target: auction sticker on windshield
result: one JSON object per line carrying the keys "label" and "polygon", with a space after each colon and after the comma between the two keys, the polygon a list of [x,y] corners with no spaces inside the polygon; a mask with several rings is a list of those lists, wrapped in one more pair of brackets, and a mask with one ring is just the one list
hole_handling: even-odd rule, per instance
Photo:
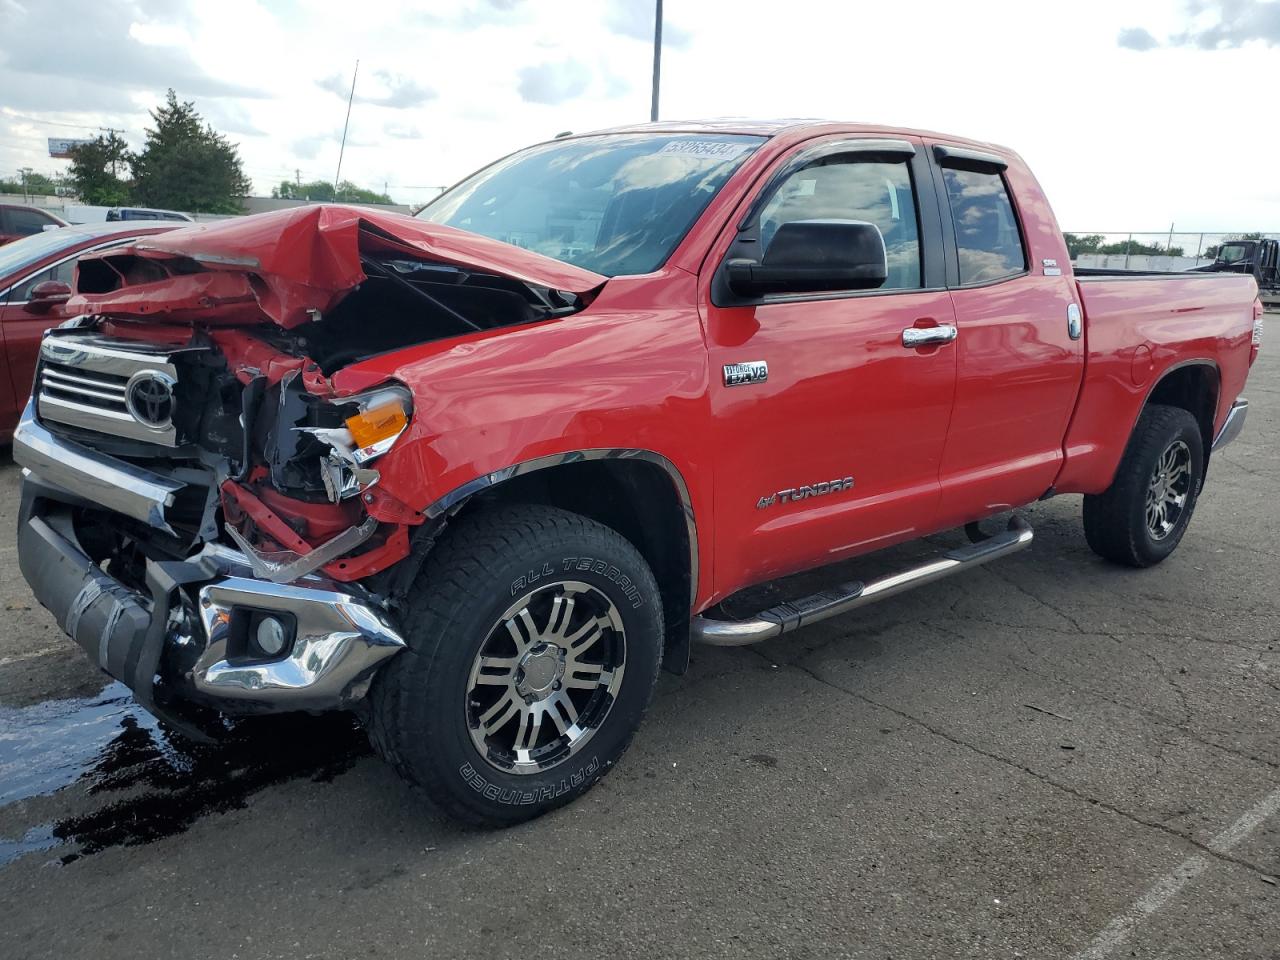
{"label": "auction sticker on windshield", "polygon": [[706,157],[725,160],[735,158],[752,149],[758,144],[727,141],[684,140],[674,140],[665,144],[657,153],[662,154],[677,154]]}

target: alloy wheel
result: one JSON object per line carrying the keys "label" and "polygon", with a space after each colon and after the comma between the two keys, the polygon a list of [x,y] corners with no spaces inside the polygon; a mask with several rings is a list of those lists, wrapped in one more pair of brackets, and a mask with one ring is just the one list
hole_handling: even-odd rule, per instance
{"label": "alloy wheel", "polygon": [[1176,528],[1185,510],[1191,488],[1192,477],[1190,449],[1184,441],[1178,440],[1168,446],[1158,459],[1147,488],[1145,508],[1147,529],[1153,540],[1162,541]]}
{"label": "alloy wheel", "polygon": [[626,657],[625,631],[618,608],[600,589],[579,581],[559,581],[532,590],[513,603],[494,624],[476,656],[468,680],[466,707],[468,730],[478,751],[491,765],[507,773],[526,774],[541,772],[566,760],[585,746],[611,710],[622,682]]}

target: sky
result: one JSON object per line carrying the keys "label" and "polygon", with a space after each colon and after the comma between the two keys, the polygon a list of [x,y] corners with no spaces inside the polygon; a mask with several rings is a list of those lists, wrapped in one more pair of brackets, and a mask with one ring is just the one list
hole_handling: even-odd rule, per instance
{"label": "sky", "polygon": [[[1280,125],[1268,122],[1280,67],[1280,0],[969,0],[787,0],[666,0],[660,117],[671,120],[711,117],[817,117],[939,130],[1011,146],[1028,160],[1066,229],[1085,232],[1235,230],[1280,231],[1280,178],[1270,174],[1280,153]],[[168,86],[236,144],[258,195],[284,179],[334,179],[353,69],[360,60],[341,177],[416,205],[498,156],[566,130],[579,132],[649,119],[654,0],[341,0],[0,0],[0,175],[12,176],[22,166],[53,175],[68,165],[47,156],[46,137],[93,137],[100,127],[117,128],[136,149]]]}

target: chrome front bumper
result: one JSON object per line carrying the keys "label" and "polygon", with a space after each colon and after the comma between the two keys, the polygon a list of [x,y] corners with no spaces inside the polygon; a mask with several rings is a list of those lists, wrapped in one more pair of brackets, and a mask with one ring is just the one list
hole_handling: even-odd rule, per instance
{"label": "chrome front bumper", "polygon": [[53,434],[36,420],[33,400],[29,401],[14,433],[12,450],[15,461],[43,479],[83,498],[168,533],[173,533],[165,513],[185,485]]}
{"label": "chrome front bumper", "polygon": [[1247,415],[1248,401],[1244,398],[1238,398],[1233,404],[1223,425],[1212,445],[1212,450],[1217,451],[1237,438],[1244,426]]}
{"label": "chrome front bumper", "polygon": [[[382,611],[372,603],[319,581],[305,580],[297,584],[277,584],[246,576],[248,566],[243,556],[219,549],[224,569],[235,572],[199,588],[197,609],[207,644],[191,675],[195,687],[206,699],[264,705],[275,710],[323,710],[346,706],[363,697],[377,666],[404,647],[404,641]],[[266,661],[234,655],[237,611],[277,613],[293,618],[295,640],[282,658]]]}
{"label": "chrome front bumper", "polygon": [[[52,434],[34,421],[29,407],[14,441],[15,459],[25,467],[18,530],[19,565],[38,601],[53,613],[60,627],[105,671],[128,685],[143,706],[161,713],[153,687],[163,663],[187,662],[181,688],[197,700],[228,712],[318,711],[345,707],[362,698],[378,665],[406,645],[377,598],[355,588],[311,575],[286,585],[256,577],[247,556],[216,543],[183,561],[145,561],[146,590],[137,590],[112,578],[81,548],[68,506],[102,506],[161,529],[169,529],[163,512],[183,485]],[[293,643],[277,658],[250,657],[245,642],[248,616],[264,613],[281,615],[293,625]]]}

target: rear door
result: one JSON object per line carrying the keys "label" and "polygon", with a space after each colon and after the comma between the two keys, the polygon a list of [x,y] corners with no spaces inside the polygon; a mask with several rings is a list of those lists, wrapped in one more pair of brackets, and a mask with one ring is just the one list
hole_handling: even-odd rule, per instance
{"label": "rear door", "polygon": [[[714,248],[703,277],[715,453],[715,583],[720,593],[928,532],[938,508],[938,474],[955,381],[955,345],[903,346],[904,328],[949,326],[953,321],[951,301],[943,283],[939,214],[922,142],[910,139],[878,140],[838,138],[806,143],[780,159]],[[886,241],[889,278],[880,290],[768,295],[752,301],[735,300],[724,284],[724,262],[738,255],[758,259],[781,222],[828,218],[875,222]]]}
{"label": "rear door", "polygon": [[949,526],[1035,500],[1050,488],[1063,460],[1062,444],[1083,371],[1083,336],[1074,285],[1055,256],[1034,258],[1045,237],[1060,236],[1051,212],[1024,166],[1013,169],[1003,157],[931,142],[930,157],[940,197],[948,254],[948,275],[958,334],[956,344],[958,371],[954,406],[942,461],[940,526]]}

